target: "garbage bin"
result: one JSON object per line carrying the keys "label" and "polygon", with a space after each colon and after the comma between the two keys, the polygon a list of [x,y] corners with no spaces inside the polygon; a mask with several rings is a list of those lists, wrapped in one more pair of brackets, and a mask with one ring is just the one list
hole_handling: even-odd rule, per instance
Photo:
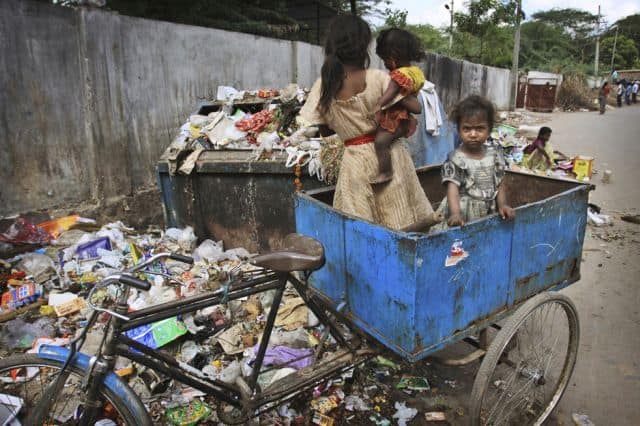
{"label": "garbage bin", "polygon": [[[279,152],[270,160],[254,160],[252,151],[204,151],[200,156],[191,175],[178,174],[171,176],[166,158],[161,157],[157,166],[158,181],[162,196],[165,220],[169,227],[192,226],[199,239],[223,240],[225,248],[243,247],[252,252],[262,252],[277,247],[285,236],[296,230],[294,208],[295,178],[294,169],[285,167],[286,156]],[[301,178],[303,189],[314,189],[325,185],[321,182],[304,173]]]}

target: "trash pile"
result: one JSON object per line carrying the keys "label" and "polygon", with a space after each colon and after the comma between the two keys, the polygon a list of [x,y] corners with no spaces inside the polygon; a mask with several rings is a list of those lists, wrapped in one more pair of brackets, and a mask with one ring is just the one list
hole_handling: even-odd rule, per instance
{"label": "trash pile", "polygon": [[182,125],[177,136],[166,150],[162,158],[168,161],[170,174],[190,174],[195,168],[198,159],[203,151],[224,150],[247,150],[253,152],[253,160],[281,159],[279,153],[286,156],[285,167],[307,166],[309,174],[323,181],[325,176],[320,156],[323,140],[317,136],[319,130],[315,127],[306,127],[299,124],[296,118],[307,97],[307,92],[294,83],[284,88],[252,91],[239,91],[231,87],[223,86],[218,87],[216,101],[204,105]]}
{"label": "trash pile", "polygon": [[593,103],[594,98],[593,94],[590,90],[583,77],[578,75],[565,75],[563,82],[558,91],[556,105],[564,111],[572,111],[579,110],[588,111],[597,109],[597,105]]}
{"label": "trash pile", "polygon": [[[510,170],[552,177],[579,180],[587,183],[597,171],[593,167],[595,159],[593,157],[578,155],[571,157],[557,151],[550,152],[551,163],[545,161],[527,162],[525,156],[525,150],[535,139],[540,127],[527,124],[522,124],[517,127],[502,123],[494,127],[490,136],[504,148],[505,159]],[[603,175],[602,183],[610,183],[612,171],[606,170]]]}
{"label": "trash pile", "polygon": [[[198,244],[192,228],[150,229],[140,234],[118,221],[101,226],[91,220],[74,215],[36,225],[21,217],[16,219],[0,236],[4,244],[31,244],[38,247],[0,262],[0,283],[2,287],[2,309],[0,313],[1,356],[37,349],[41,344],[64,345],[86,325],[91,311],[86,299],[89,292],[101,279],[146,259],[154,253],[169,252],[188,254],[194,258],[194,264],[190,265],[171,260],[155,264],[143,275],[153,285],[148,292],[132,289],[128,301],[130,309],[134,310],[221,288],[234,268],[250,271],[255,267],[243,261],[252,255],[241,248],[225,250],[221,242],[205,240]],[[151,348],[157,348],[209,376],[233,384],[239,376],[249,377],[269,309],[273,301],[274,292],[265,292],[126,331],[128,337]],[[419,414],[410,399],[421,395],[432,396],[436,391],[426,378],[406,374],[412,367],[379,356],[263,414],[262,419],[270,424],[307,424],[305,418],[318,425],[374,423],[380,425],[405,424]],[[116,364],[116,373],[125,379],[147,406],[155,424],[190,425],[216,420],[217,400],[120,357]],[[258,381],[262,388],[302,368],[310,366],[314,360],[314,349],[321,339],[323,327],[293,289],[287,289],[276,318],[275,327],[265,358],[265,365],[274,367],[260,374]],[[108,316],[103,314],[89,333],[81,351],[92,355],[100,344]],[[94,292],[91,302],[95,305],[109,304],[115,297],[114,290],[107,286]],[[460,414],[446,414],[439,408],[420,414],[433,421]],[[326,346],[330,352],[333,348],[331,336]]]}

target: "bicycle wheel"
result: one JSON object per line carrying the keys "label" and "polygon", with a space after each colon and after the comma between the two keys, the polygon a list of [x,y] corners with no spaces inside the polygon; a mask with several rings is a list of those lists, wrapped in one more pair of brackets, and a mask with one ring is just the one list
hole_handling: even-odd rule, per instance
{"label": "bicycle wheel", "polygon": [[[48,385],[56,378],[63,364],[57,361],[41,359],[34,354],[27,354],[14,356],[0,360],[0,411],[0,415],[7,419],[15,418],[23,424],[29,412],[29,408],[35,406],[42,396],[54,398],[49,415],[44,424],[49,425],[72,425],[78,423],[77,417],[82,407],[84,394],[80,387],[83,377],[83,371],[72,365],[65,370],[67,377],[61,394],[52,396],[44,395]],[[132,425],[141,424],[120,398],[105,387],[101,392],[103,401],[102,414],[98,419],[110,419],[118,425]]]}
{"label": "bicycle wheel", "polygon": [[471,395],[471,414],[474,424],[487,425],[516,425],[541,424],[549,415],[558,403],[568,384],[576,361],[579,337],[579,323],[576,308],[569,298],[558,293],[548,292],[537,295],[522,305],[507,321],[492,343],[478,371]]}

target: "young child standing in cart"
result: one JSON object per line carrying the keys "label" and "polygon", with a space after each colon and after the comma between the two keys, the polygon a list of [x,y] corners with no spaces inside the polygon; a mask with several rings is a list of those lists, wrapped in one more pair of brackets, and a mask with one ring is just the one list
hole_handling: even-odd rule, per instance
{"label": "young child standing in cart", "polygon": [[385,67],[390,71],[390,82],[387,88],[377,103],[374,110],[378,127],[375,138],[375,148],[378,161],[378,174],[372,178],[371,184],[379,184],[390,181],[392,177],[392,172],[390,149],[392,143],[399,133],[405,137],[411,136],[416,130],[417,122],[412,113],[420,114],[421,110],[416,110],[411,106],[416,104],[407,100],[407,96],[416,96],[425,83],[425,77],[420,68],[411,65],[411,61],[419,61],[424,57],[424,53],[421,49],[419,41],[408,31],[396,28],[391,28],[382,31],[376,40],[376,53],[384,62]]}
{"label": "young child standing in cart", "polygon": [[484,97],[472,95],[457,104],[451,114],[451,119],[457,126],[462,145],[450,153],[442,168],[442,181],[447,187],[447,195],[436,212],[444,215],[445,221],[433,228],[432,231],[442,230],[455,226],[461,226],[470,221],[497,212],[504,219],[509,220],[515,218],[515,210],[508,205],[503,179],[506,165],[501,146],[488,138],[494,123],[495,108],[491,102]]}

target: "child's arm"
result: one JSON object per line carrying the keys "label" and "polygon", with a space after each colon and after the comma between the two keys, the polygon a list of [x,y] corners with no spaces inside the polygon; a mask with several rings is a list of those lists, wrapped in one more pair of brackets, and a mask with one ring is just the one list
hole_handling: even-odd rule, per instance
{"label": "child's arm", "polygon": [[389,84],[387,88],[381,97],[378,101],[376,105],[375,112],[379,111],[383,106],[385,106],[393,100],[397,95],[400,91],[400,87],[394,80],[390,80]]}
{"label": "child's arm", "polygon": [[516,214],[514,209],[507,204],[506,195],[506,191],[503,184],[501,184],[498,189],[497,200],[498,210],[501,217],[506,220],[510,220],[514,219]]}
{"label": "child's arm", "polygon": [[550,167],[553,166],[553,162],[546,151],[545,151],[544,147],[537,145],[536,148],[538,150],[542,153]]}
{"label": "child's arm", "polygon": [[450,227],[457,226],[464,226],[464,222],[461,215],[460,198],[459,188],[457,184],[453,182],[448,182],[447,189],[447,200],[449,212],[449,218],[447,222]]}
{"label": "child's arm", "polygon": [[421,114],[422,108],[420,103],[415,95],[408,95],[398,102],[411,113],[414,114]]}

